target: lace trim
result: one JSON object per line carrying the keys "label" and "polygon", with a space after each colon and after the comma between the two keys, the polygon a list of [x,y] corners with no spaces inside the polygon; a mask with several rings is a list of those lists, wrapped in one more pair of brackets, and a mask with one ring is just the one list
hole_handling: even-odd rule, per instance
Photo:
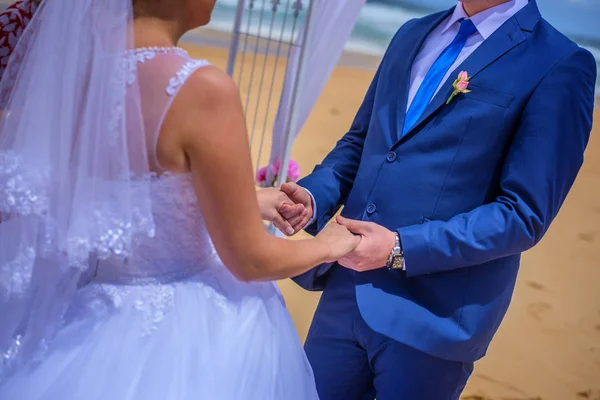
{"label": "lace trim", "polygon": [[166,92],[169,96],[174,96],[182,85],[183,85],[188,77],[197,69],[201,67],[209,65],[209,63],[205,60],[190,60],[183,65],[177,73],[175,77],[171,78],[169,82],[169,86],[167,87]]}
{"label": "lace trim", "polygon": [[36,214],[40,215],[46,213],[48,206],[48,198],[42,188],[47,187],[48,176],[40,172],[41,168],[37,168],[36,173],[26,166],[23,158],[12,151],[0,152],[0,213],[18,213],[22,215]]}
{"label": "lace trim", "polygon": [[2,353],[2,363],[0,363],[4,368],[8,369],[8,368],[16,358],[21,348],[22,342],[22,335],[18,335],[13,338],[7,350]]}
{"label": "lace trim", "polygon": [[108,141],[111,146],[116,146],[121,135],[125,132],[125,128],[123,124],[123,120],[125,109],[125,102],[127,87],[135,82],[136,72],[135,62],[129,57],[118,57],[115,61],[114,73],[111,74],[110,84],[113,88],[112,92],[114,97],[111,100],[111,114],[108,123]]}
{"label": "lace trim", "polygon": [[128,51],[125,57],[127,65],[127,83],[129,86],[134,84],[136,80],[137,65],[145,63],[147,61],[155,58],[157,54],[177,53],[183,56],[189,57],[188,53],[183,49],[175,47],[157,47],[153,48],[141,48]]}
{"label": "lace trim", "polygon": [[159,325],[165,317],[175,306],[175,289],[172,285],[156,283],[143,286],[133,287],[102,285],[101,289],[107,294],[114,308],[118,309],[122,307],[126,297],[133,296],[133,307],[136,311],[140,312],[144,320],[141,335],[142,337],[150,335],[158,330]]}
{"label": "lace trim", "polygon": [[111,109],[112,114],[109,123],[109,144],[116,145],[118,141],[120,133],[125,131],[119,128],[123,120],[124,108],[124,104],[127,88],[136,82],[137,72],[137,65],[145,62],[154,58],[159,51],[147,49],[149,50],[130,51],[123,55],[117,58],[116,63],[115,72],[112,76],[111,83],[118,90],[114,90],[115,96],[112,101],[113,105]]}
{"label": "lace trim", "polygon": [[[207,299],[211,301],[225,312],[232,313],[238,311],[237,307],[233,306],[221,288],[220,280],[217,276],[216,269],[211,269],[209,273],[202,274],[201,281],[196,282],[188,280],[199,271],[184,271],[180,276],[181,281],[176,280],[170,283],[162,278],[153,279],[147,278],[135,279],[127,284],[110,284],[102,283],[85,295],[90,299],[88,307],[100,313],[105,312],[107,306],[116,310],[126,307],[130,307],[140,314],[143,320],[140,334],[143,338],[156,332],[167,315],[175,309],[175,296],[177,284],[194,285],[198,290],[203,292]],[[212,264],[210,268],[216,268]]]}
{"label": "lace trim", "polygon": [[[7,349],[4,352],[0,353],[0,382],[2,382],[2,374],[18,367],[23,360],[19,360],[19,356],[22,351],[24,337],[20,333],[12,338]],[[47,343],[45,339],[41,339],[37,349],[30,358],[32,364],[42,360],[48,349]]]}
{"label": "lace trim", "polygon": [[136,82],[137,65],[145,62],[152,59],[156,56],[157,52],[149,50],[145,50],[143,51],[131,52],[126,55],[127,71],[127,85],[132,85]]}
{"label": "lace trim", "polygon": [[87,260],[91,252],[95,253],[99,259],[116,258],[125,261],[130,255],[130,249],[134,247],[145,237],[152,238],[155,234],[155,226],[151,215],[144,215],[140,208],[133,209],[131,215],[127,218],[111,215],[108,211],[108,205],[102,206],[98,205],[91,208],[88,214],[92,216],[92,223],[97,233],[91,236],[73,236],[68,239],[67,250],[69,257],[69,265],[87,267]]}
{"label": "lace trim", "polygon": [[2,278],[0,285],[6,293],[12,293],[21,294],[25,292],[29,286],[29,282],[31,281],[36,253],[34,247],[27,247],[24,251],[20,252],[12,261],[2,266],[0,270],[0,275]]}
{"label": "lace trim", "polygon": [[[106,183],[115,187],[109,190],[105,198],[99,199],[73,217],[70,226],[54,226],[54,221],[49,212],[50,202],[48,192],[50,186],[48,172],[43,172],[43,167],[26,165],[24,158],[12,151],[0,152],[0,214],[16,214],[20,216],[39,216],[44,218],[44,230],[36,243],[44,254],[60,251],[66,251],[69,257],[68,262],[70,266],[80,266],[87,267],[87,260],[90,252],[96,252],[101,259],[113,257],[124,258],[129,257],[129,250],[143,237],[154,237],[155,228],[151,210],[151,204],[139,204],[124,215],[116,215],[111,212],[119,201],[120,184],[117,180]],[[148,173],[123,180],[124,190],[132,191],[132,200],[149,198],[148,189],[155,175]],[[13,263],[1,266],[2,270],[9,268],[20,270],[14,263],[21,263],[16,259]],[[54,242],[59,237],[66,237],[64,244]],[[27,257],[33,259],[36,255],[29,252]],[[59,229],[68,230],[63,233]],[[78,232],[86,232],[80,236]]]}
{"label": "lace trim", "polygon": [[187,52],[185,50],[173,47],[174,48],[148,48],[136,49],[129,51],[123,56],[118,58],[116,62],[115,72],[112,76],[111,83],[117,90],[113,90],[115,97],[112,102],[111,115],[109,122],[109,144],[115,145],[119,142],[119,137],[125,130],[122,126],[123,116],[125,111],[124,104],[127,88],[131,86],[136,82],[137,72],[137,66],[155,58],[157,54],[164,54],[172,52],[187,56]]}

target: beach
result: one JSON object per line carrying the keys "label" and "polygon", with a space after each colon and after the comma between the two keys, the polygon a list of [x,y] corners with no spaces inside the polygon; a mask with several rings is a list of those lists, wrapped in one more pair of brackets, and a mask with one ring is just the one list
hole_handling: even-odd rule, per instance
{"label": "beach", "polygon": [[[600,111],[596,109],[594,130],[588,147],[584,166],[558,217],[541,243],[523,256],[520,274],[511,307],[485,358],[476,364],[474,373],[464,393],[463,400],[556,400],[585,399],[600,400],[600,220]],[[350,61],[335,70],[293,148],[292,157],[299,162],[304,176],[328,153],[348,128],[374,73],[373,68],[358,68]],[[279,284],[301,339],[305,338],[320,294],[306,292],[290,281],[283,281]],[[225,69],[228,51],[223,48],[192,45],[184,45],[195,58],[205,58],[215,65]],[[263,164],[268,153],[269,137],[264,142]],[[248,91],[248,79],[242,79],[241,92]],[[249,125],[263,126],[263,120],[249,121]],[[274,61],[268,57],[266,64],[268,69],[273,67]],[[274,103],[269,114],[271,119],[277,110]],[[255,159],[258,149],[256,143],[253,147]],[[281,87],[278,81],[275,87],[277,94]]]}

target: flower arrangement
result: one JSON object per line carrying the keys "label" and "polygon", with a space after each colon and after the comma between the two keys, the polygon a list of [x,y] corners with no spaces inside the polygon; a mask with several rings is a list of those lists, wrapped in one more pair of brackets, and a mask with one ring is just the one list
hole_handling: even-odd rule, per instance
{"label": "flower arrangement", "polygon": [[[277,183],[278,177],[281,167],[281,162],[279,159],[276,163],[268,166],[262,167],[257,171],[256,180],[257,184],[262,187],[274,187]],[[295,182],[299,179],[300,175],[300,169],[299,165],[295,160],[291,159],[288,164],[287,175],[287,182]],[[269,168],[271,173],[269,175]],[[270,175],[272,177],[270,180]]]}

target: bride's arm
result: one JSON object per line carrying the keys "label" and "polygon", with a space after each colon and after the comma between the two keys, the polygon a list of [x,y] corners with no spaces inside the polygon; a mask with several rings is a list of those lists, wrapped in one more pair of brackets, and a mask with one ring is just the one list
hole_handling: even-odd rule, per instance
{"label": "bride's arm", "polygon": [[333,224],[322,234],[313,239],[291,241],[270,236],[263,225],[254,187],[250,150],[244,115],[237,86],[226,74],[214,67],[206,67],[195,72],[178,95],[172,108],[176,111],[170,120],[177,116],[177,137],[189,164],[200,207],[210,234],[219,255],[229,269],[241,280],[274,280],[300,275],[318,264],[334,261],[357,246],[359,239],[337,224]]}

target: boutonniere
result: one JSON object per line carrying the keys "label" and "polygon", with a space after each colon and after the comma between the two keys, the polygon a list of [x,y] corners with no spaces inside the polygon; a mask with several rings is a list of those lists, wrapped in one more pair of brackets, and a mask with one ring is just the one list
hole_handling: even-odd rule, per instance
{"label": "boutonniere", "polygon": [[[279,159],[275,164],[268,166],[260,168],[257,172],[256,179],[257,184],[262,187],[273,187],[276,185],[279,173],[281,168],[281,163]],[[287,178],[287,182],[295,182],[299,179],[300,175],[300,168],[298,163],[294,160],[290,160],[288,165]]]}
{"label": "boutonniere", "polygon": [[453,99],[457,95],[471,92],[471,90],[468,90],[469,82],[470,78],[467,71],[461,71],[458,75],[457,79],[454,81],[453,86],[454,90],[446,102],[448,105]]}

